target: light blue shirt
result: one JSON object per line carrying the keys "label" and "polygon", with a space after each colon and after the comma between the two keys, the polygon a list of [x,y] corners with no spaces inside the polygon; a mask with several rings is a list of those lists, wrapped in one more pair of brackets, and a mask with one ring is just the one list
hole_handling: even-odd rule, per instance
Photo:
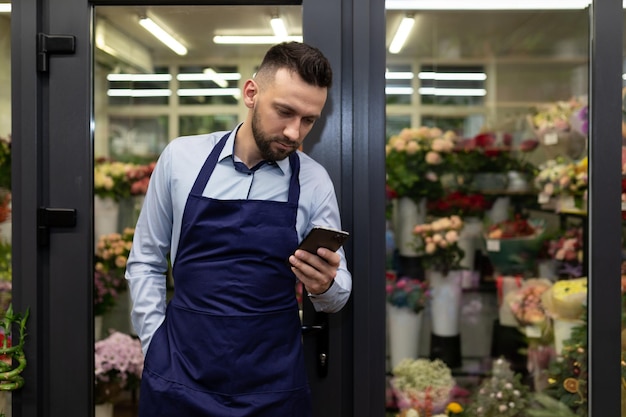
{"label": "light blue shirt", "polygon": [[[136,227],[133,244],[128,260],[126,275],[133,303],[131,317],[134,328],[141,340],[144,354],[153,335],[164,319],[166,304],[166,288],[167,254],[171,253],[172,266],[174,265],[179,241],[182,217],[188,196],[201,168],[214,146],[228,132],[217,132],[209,134],[176,138],[164,149],[155,167]],[[219,161],[206,186],[203,195],[214,199],[249,199],[287,201],[291,170],[288,158],[284,160],[262,165],[259,169],[249,174],[235,170],[233,160],[239,161],[233,153],[236,128],[230,135],[219,157]],[[300,193],[296,224],[299,241],[316,225],[341,229],[340,215],[333,185],[327,172],[321,165],[305,154],[298,151],[300,162]],[[308,295],[317,311],[338,312],[346,303],[350,295],[352,283],[350,273],[347,269],[344,251],[342,247],[338,252],[341,258],[340,264],[334,284],[323,295]]]}

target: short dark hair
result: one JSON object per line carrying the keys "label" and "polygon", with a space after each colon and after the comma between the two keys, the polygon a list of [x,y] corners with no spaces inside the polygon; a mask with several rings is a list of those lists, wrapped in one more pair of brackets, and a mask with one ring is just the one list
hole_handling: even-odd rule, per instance
{"label": "short dark hair", "polygon": [[306,83],[320,87],[330,88],[332,81],[332,70],[328,60],[319,49],[304,43],[296,42],[283,42],[272,46],[266,53],[257,73],[261,73],[274,74],[279,68],[285,68],[299,75]]}

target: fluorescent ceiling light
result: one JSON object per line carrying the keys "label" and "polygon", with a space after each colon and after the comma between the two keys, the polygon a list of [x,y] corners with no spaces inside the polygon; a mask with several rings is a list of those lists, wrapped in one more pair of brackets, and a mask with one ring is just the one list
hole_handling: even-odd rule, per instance
{"label": "fluorescent ceiling light", "polygon": [[218,89],[212,88],[207,88],[205,89],[180,89],[176,92],[178,96],[233,96],[237,98],[240,97],[240,88],[222,88]]}
{"label": "fluorescent ceiling light", "polygon": [[[187,73],[183,74],[178,74],[176,78],[180,81],[212,81],[215,77],[211,75],[206,73]],[[241,73],[216,73],[217,77],[218,75],[221,80],[228,80],[232,81],[241,79]]]}
{"label": "fluorescent ceiling light", "polygon": [[211,68],[207,68],[202,72],[209,77],[209,79],[215,83],[222,88],[224,88],[228,87],[228,82],[218,74]]}
{"label": "fluorescent ceiling light", "polygon": [[284,22],[281,18],[277,17],[273,17],[270,22],[272,28],[275,36],[283,38],[286,38],[288,35]]}
{"label": "fluorescent ceiling light", "polygon": [[303,36],[289,36],[285,37],[269,36],[220,36],[218,35],[213,37],[213,42],[217,44],[273,44],[292,41],[299,42],[303,41]]}
{"label": "fluorescent ceiling light", "polygon": [[425,87],[419,89],[420,96],[421,95],[450,96],[486,96],[486,89],[457,89],[435,88],[431,88]]}
{"label": "fluorescent ceiling light", "polygon": [[485,73],[448,73],[426,72],[421,72],[417,75],[419,79],[440,80],[470,81],[484,81],[487,77]]}
{"label": "fluorescent ceiling light", "polygon": [[385,94],[388,95],[412,95],[414,91],[413,88],[409,87],[386,87],[385,90]]}
{"label": "fluorescent ceiling light", "polygon": [[386,71],[385,76],[386,79],[391,80],[411,80],[414,78],[414,74],[411,72],[396,72]]}
{"label": "fluorescent ceiling light", "polygon": [[164,29],[152,20],[151,18],[146,17],[140,19],[139,22],[141,25],[163,43],[179,55],[187,55],[187,48],[183,45]]}
{"label": "fluorescent ceiling light", "polygon": [[403,47],[413,27],[415,20],[413,17],[403,17],[403,18],[395,34],[389,47],[389,52],[393,54],[399,53]]}
{"label": "fluorescent ceiling light", "polygon": [[107,74],[107,81],[134,82],[166,82],[171,80],[172,78],[171,74]]}
{"label": "fluorescent ceiling light", "polygon": [[591,0],[526,0],[522,1],[516,0],[444,0],[386,0],[385,7],[388,10],[494,10],[552,10],[575,9],[583,9],[587,7],[591,4]]}
{"label": "fluorescent ceiling light", "polygon": [[11,11],[11,3],[0,3],[0,13],[10,13]]}
{"label": "fluorescent ceiling light", "polygon": [[167,89],[109,89],[106,94],[111,97],[166,97],[171,96],[171,90]]}

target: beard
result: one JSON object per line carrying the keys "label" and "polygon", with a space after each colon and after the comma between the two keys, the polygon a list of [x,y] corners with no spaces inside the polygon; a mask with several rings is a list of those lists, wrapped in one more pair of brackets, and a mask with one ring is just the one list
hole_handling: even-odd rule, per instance
{"label": "beard", "polygon": [[[263,159],[267,161],[279,161],[285,159],[299,148],[299,143],[293,143],[293,141],[283,137],[271,137],[263,132],[257,110],[255,109],[252,116],[251,128],[254,139]],[[290,149],[277,148],[279,149],[272,149],[272,143],[279,143],[288,146]]]}

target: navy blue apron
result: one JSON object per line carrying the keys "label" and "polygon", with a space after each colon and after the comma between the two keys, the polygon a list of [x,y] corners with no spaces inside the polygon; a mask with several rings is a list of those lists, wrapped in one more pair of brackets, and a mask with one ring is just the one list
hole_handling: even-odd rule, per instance
{"label": "navy blue apron", "polygon": [[300,189],[298,177],[300,168],[299,157],[294,153],[289,158],[292,171],[287,202],[252,200],[218,200],[201,196],[227,139],[227,134],[217,144],[207,159],[191,190],[183,215],[180,241],[173,271],[175,286],[174,296],[168,305],[164,322],[155,333],[148,350],[141,384],[139,417],[309,417],[311,413],[310,393],[305,370],[298,307],[294,292],[295,278],[286,261],[297,245],[296,218]]}

